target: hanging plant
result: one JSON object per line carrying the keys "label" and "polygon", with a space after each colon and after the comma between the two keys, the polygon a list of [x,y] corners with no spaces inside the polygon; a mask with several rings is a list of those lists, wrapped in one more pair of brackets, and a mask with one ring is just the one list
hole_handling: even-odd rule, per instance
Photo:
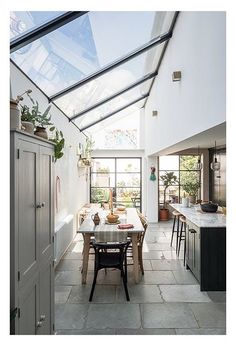
{"label": "hanging plant", "polygon": [[156,168],[153,166],[151,166],[150,170],[151,168],[151,171],[150,180],[153,181],[157,180],[156,179],[156,175],[155,174]]}
{"label": "hanging plant", "polygon": [[53,132],[55,132],[53,138],[49,138],[51,139],[49,140],[53,142],[55,146],[54,145],[54,150],[55,162],[58,158],[59,159],[64,155],[63,151],[62,151],[65,145],[65,140],[62,131],[60,131],[54,126],[49,129],[49,130]]}

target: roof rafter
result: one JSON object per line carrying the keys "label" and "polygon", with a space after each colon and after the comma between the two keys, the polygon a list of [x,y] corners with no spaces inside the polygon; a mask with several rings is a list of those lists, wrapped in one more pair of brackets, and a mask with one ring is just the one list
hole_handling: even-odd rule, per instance
{"label": "roof rafter", "polygon": [[110,101],[116,97],[117,97],[130,90],[147,81],[150,79],[154,78],[157,74],[156,70],[155,72],[148,74],[143,77],[137,81],[129,85],[128,87],[124,88],[118,92],[113,94],[109,97],[105,98],[102,100],[89,107],[82,111],[72,117],[70,117],[71,121],[75,119],[80,117],[86,113]]}
{"label": "roof rafter", "polygon": [[170,39],[172,35],[172,31],[169,31],[169,32],[159,36],[146,43],[138,48],[134,50],[130,53],[105,66],[97,71],[89,75],[80,81],[69,87],[68,87],[61,91],[51,96],[50,95],[50,100],[54,100],[76,89],[89,82],[98,77],[99,77],[113,69],[136,57],[149,50],[157,45]]}
{"label": "roof rafter", "polygon": [[107,119],[116,114],[119,112],[123,111],[123,110],[148,97],[149,95],[149,93],[146,93],[146,94],[140,97],[116,110],[108,114],[102,118],[87,125],[87,126],[80,128],[81,131],[83,131],[101,122],[106,119]]}
{"label": "roof rafter", "polygon": [[53,31],[85,14],[89,12],[87,11],[69,11],[47,22],[32,30],[28,31],[24,34],[17,38],[12,40],[10,44],[10,52],[12,53],[27,45],[32,42]]}

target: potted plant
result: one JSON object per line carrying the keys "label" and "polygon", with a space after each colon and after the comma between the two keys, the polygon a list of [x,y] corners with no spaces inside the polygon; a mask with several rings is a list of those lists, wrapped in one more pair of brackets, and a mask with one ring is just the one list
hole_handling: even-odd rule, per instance
{"label": "potted plant", "polygon": [[46,126],[51,125],[53,125],[54,124],[50,122],[52,116],[48,115],[49,111],[50,111],[51,105],[49,105],[42,115],[38,108],[38,103],[36,100],[36,107],[37,113],[36,120],[35,125],[36,123],[36,129],[34,133],[35,135],[48,139],[48,135],[46,130]]}
{"label": "potted plant", "polygon": [[198,191],[200,187],[200,183],[199,181],[195,179],[196,180],[192,179],[194,180],[187,180],[182,186],[183,190],[189,195],[189,202],[192,203],[196,203],[196,198],[198,194]]}
{"label": "potted plant", "polygon": [[[24,105],[20,104],[21,110],[21,119],[22,125],[25,131],[42,137],[47,139],[48,138],[45,126],[48,125],[53,125],[50,121],[51,117],[48,114],[52,105],[49,105],[42,115],[41,110],[40,112],[39,107],[38,102],[33,99],[29,94],[33,91],[29,89],[19,96],[17,96],[17,100],[16,101],[18,102],[23,100],[23,95],[26,94],[29,98],[33,105],[31,109],[28,105]],[[36,124],[36,130],[34,133],[34,128]]]}
{"label": "potted plant", "polygon": [[50,142],[51,140],[54,144],[55,145],[54,150],[55,162],[58,158],[59,159],[64,155],[63,151],[62,151],[65,145],[65,140],[62,131],[60,131],[54,126],[49,129],[49,130],[53,132],[54,132],[54,137],[50,138]]}
{"label": "potted plant", "polygon": [[34,133],[35,119],[36,112],[35,111],[34,106],[31,111],[30,108],[26,105],[20,105],[21,109],[21,123],[24,131],[25,131],[32,134]]}
{"label": "potted plant", "polygon": [[165,174],[160,176],[161,181],[163,182],[164,188],[164,199],[163,206],[159,211],[159,219],[163,221],[168,220],[169,220],[169,211],[167,207],[166,198],[166,192],[168,187],[178,182],[177,176],[173,173],[175,172],[167,172],[166,170]]}

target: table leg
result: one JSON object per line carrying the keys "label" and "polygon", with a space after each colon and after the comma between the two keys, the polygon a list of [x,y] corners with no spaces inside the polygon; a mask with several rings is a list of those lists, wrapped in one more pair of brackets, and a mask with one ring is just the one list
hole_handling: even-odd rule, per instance
{"label": "table leg", "polygon": [[138,283],[139,281],[139,268],[138,251],[138,247],[137,242],[138,238],[138,234],[132,234],[132,244],[133,262],[133,271],[135,283]]}
{"label": "table leg", "polygon": [[83,233],[84,239],[83,257],[82,272],[82,284],[86,284],[87,271],[88,267],[89,254],[90,246],[90,234],[85,233],[84,235]]}

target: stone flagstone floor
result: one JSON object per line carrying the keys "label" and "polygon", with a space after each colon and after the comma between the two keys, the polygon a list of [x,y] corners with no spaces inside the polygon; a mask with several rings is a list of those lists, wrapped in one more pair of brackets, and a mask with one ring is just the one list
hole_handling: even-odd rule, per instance
{"label": "stone flagstone floor", "polygon": [[134,334],[143,335],[222,335],[226,334],[225,320],[226,292],[201,292],[198,283],[190,271],[185,269],[183,265],[183,252],[177,259],[175,249],[170,247],[172,221],[149,224],[145,237],[143,253],[145,273],[139,284],[134,284],[132,273],[132,265],[128,266],[128,283],[130,298],[130,302],[126,301],[125,295],[119,271],[111,269],[106,273],[100,269],[92,303],[88,301],[93,275],[93,255],[90,255],[88,276],[86,285],[81,285],[81,274],[83,239],[78,233],[56,269],[55,282],[55,324],[56,334],[63,335],[130,335]]}

